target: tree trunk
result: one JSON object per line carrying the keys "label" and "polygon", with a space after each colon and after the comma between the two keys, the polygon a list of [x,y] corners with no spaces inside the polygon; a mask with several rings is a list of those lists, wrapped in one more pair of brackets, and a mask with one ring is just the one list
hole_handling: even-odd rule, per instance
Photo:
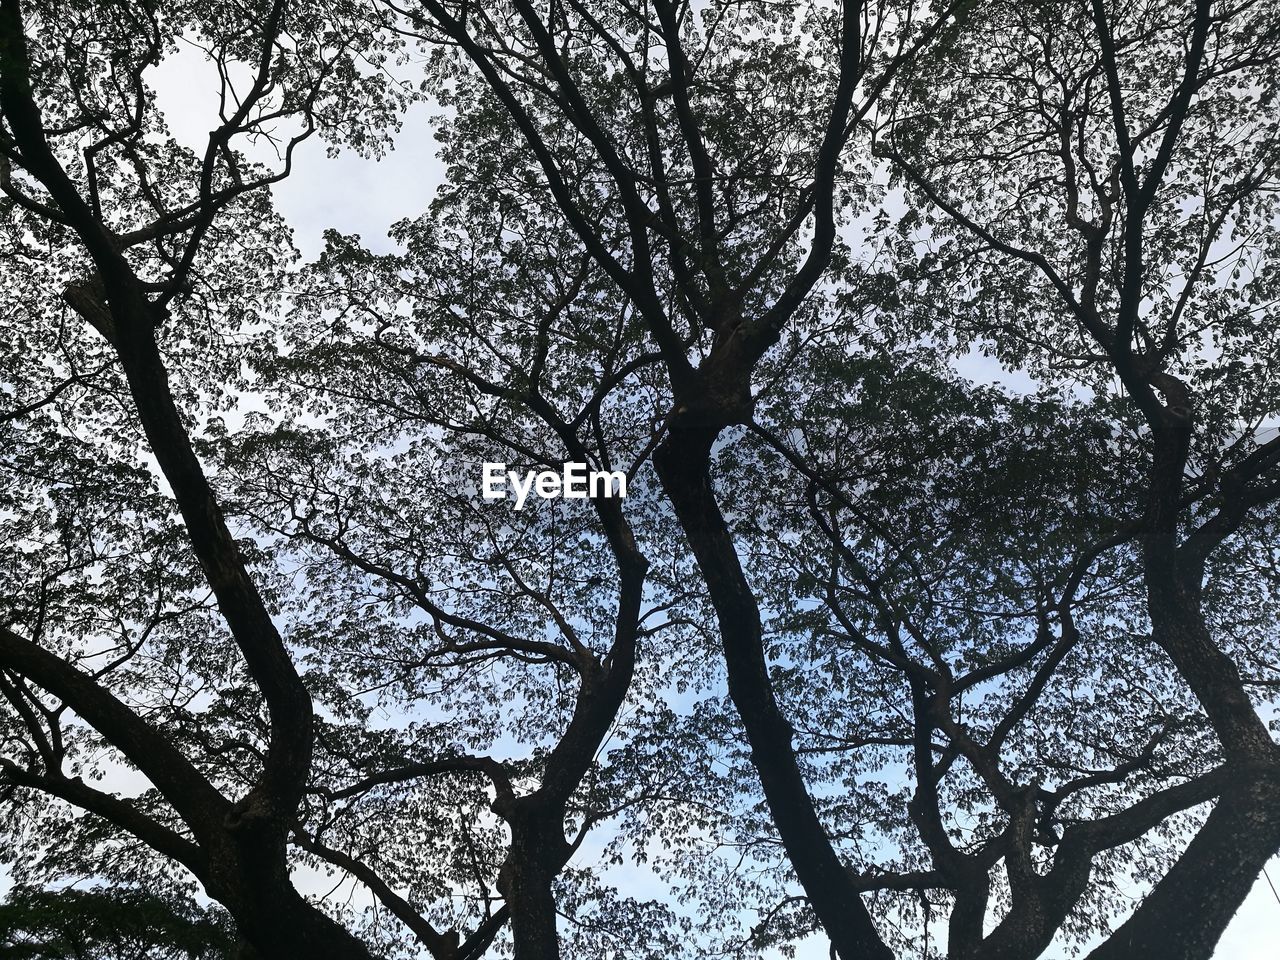
{"label": "tree trunk", "polygon": [[1280,779],[1274,772],[1251,778],[1225,793],[1178,861],[1122,926],[1088,956],[1088,960],[1210,960],[1225,928],[1247,896],[1265,864],[1280,851],[1280,802],[1276,802]]}
{"label": "tree trunk", "polygon": [[893,955],[878,934],[847,870],[841,863],[815,811],[791,744],[793,729],[782,714],[775,698],[764,653],[759,609],[740,564],[732,538],[712,490],[709,472],[710,449],[718,431],[712,428],[674,427],[654,455],[657,473],[692,548],[716,611],[728,676],[729,693],[743,723],[769,807],[796,875],[840,960],[889,960]]}
{"label": "tree trunk", "polygon": [[498,879],[498,886],[509,908],[515,960],[559,960],[560,955],[557,928],[557,911],[552,886],[555,877],[568,858],[569,850],[561,829],[547,817],[534,817],[521,812],[510,817],[511,845]]}
{"label": "tree trunk", "polygon": [[221,825],[221,835],[214,844],[206,866],[199,876],[208,894],[227,908],[243,941],[238,950],[243,957],[265,960],[372,960],[365,944],[298,893],[288,872],[288,829],[284,819],[261,809],[238,810]]}
{"label": "tree trunk", "polygon": [[237,916],[237,926],[245,942],[240,949],[242,957],[266,960],[373,960],[366,946],[341,925],[301,898],[290,884],[279,889],[277,896],[256,905],[248,916]]}

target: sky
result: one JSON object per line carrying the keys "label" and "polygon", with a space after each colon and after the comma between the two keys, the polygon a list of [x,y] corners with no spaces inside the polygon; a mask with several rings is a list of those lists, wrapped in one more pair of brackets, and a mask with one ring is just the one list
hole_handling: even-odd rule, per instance
{"label": "sky", "polygon": [[[443,177],[443,166],[436,160],[430,108],[423,104],[411,108],[391,152],[380,160],[364,158],[347,149],[327,157],[325,145],[316,139],[303,144],[295,158],[295,174],[273,189],[275,203],[294,230],[295,243],[306,260],[315,257],[322,248],[322,231],[331,228],[360,235],[374,251],[392,248],[387,231],[396,220],[423,212]],[[195,49],[189,49],[166,60],[151,76],[160,106],[177,141],[201,152],[216,115],[216,75]],[[1280,900],[1262,877],[1223,938],[1216,955],[1225,960],[1275,960],[1280,936]],[[1018,383],[1019,374],[999,369],[991,359],[974,357],[961,371],[977,380]],[[827,960],[826,946],[816,941],[801,946],[800,960]],[[1271,864],[1271,877],[1280,883],[1280,862]],[[322,889],[331,885],[317,878],[304,885]],[[639,886],[650,885],[633,872]]]}

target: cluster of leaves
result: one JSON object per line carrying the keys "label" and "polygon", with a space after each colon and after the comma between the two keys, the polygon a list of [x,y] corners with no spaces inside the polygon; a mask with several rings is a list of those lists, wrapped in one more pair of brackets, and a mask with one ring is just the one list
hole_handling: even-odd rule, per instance
{"label": "cluster of leaves", "polygon": [[0,906],[0,945],[13,960],[230,960],[235,954],[235,939],[225,913],[200,907],[189,899],[176,895],[152,894],[140,889],[121,888],[63,889],[14,888]]}

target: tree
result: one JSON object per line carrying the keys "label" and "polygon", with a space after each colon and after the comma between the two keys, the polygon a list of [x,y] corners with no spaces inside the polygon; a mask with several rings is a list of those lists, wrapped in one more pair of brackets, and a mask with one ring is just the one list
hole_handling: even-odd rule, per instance
{"label": "tree", "polygon": [[[1144,902],[1094,955],[1205,956],[1216,941],[1266,861],[1280,849],[1280,822],[1273,816],[1277,753],[1259,697],[1275,680],[1248,648],[1261,640],[1253,614],[1224,602],[1246,556],[1271,549],[1279,442],[1261,430],[1275,415],[1274,392],[1248,372],[1271,354],[1274,337],[1274,272],[1265,259],[1275,218],[1275,11],[1201,3],[1184,10],[1110,8],[1094,2],[1083,16],[1072,7],[986,8],[951,51],[948,73],[930,77],[930,110],[951,120],[942,136],[909,102],[886,129],[884,153],[940,214],[941,256],[953,256],[970,240],[979,245],[969,276],[982,276],[977,315],[1004,314],[983,329],[994,349],[1122,403],[1142,442],[1131,456],[1143,471],[1127,484],[1113,551],[1133,543],[1150,639],[1195,698],[1199,723],[1213,731],[1224,784],[1211,815]],[[969,92],[997,89],[1003,105],[999,133],[994,135],[986,97]],[[1030,283],[1025,296],[989,274],[993,268]],[[943,95],[966,85],[964,107]],[[1028,909],[1042,909],[1045,901],[1032,894]],[[1006,176],[1020,170],[1016,195]],[[1138,90],[1136,77],[1156,81]]]}
{"label": "tree", "polygon": [[69,889],[61,890],[20,889],[12,891],[0,910],[0,940],[8,956],[21,960],[211,960],[233,956],[234,941],[224,916],[201,908],[186,898],[151,894],[131,889]]}
{"label": "tree", "polygon": [[[334,498],[316,469],[232,487],[237,456],[228,452],[224,479],[213,474],[227,392],[248,386],[240,366],[272,339],[280,271],[292,260],[283,226],[268,209],[266,187],[289,173],[295,148],[318,128],[340,141],[376,149],[391,123],[400,88],[363,70],[384,62],[388,43],[358,5],[254,8],[7,4],[0,8],[0,98],[8,257],[25,271],[6,278],[17,348],[4,356],[14,402],[2,420],[12,436],[4,507],[14,543],[0,652],[6,705],[6,796],[58,798],[105,821],[72,820],[78,843],[52,852],[88,871],[136,872],[149,855],[185,869],[232,914],[243,937],[264,956],[367,956],[366,944],[298,894],[288,873],[301,860],[353,876],[434,956],[465,959],[482,953],[509,918],[522,957],[557,953],[551,883],[599,813],[576,800],[577,842],[564,838],[566,814],[628,691],[643,620],[640,606],[646,566],[616,501],[593,500],[594,519],[502,529],[451,495],[384,542],[346,536],[351,522],[379,524],[379,510],[411,512],[406,502]],[[222,108],[203,157],[170,142],[144,76],[186,30],[195,33],[219,71]],[[259,518],[270,537],[282,495],[303,532],[342,560],[337,573],[302,559],[311,581],[295,591],[285,554],[244,536]],[[461,714],[390,732],[370,723],[378,689],[402,686],[410,706],[474,695]],[[585,461],[619,456],[601,439],[603,393],[572,426],[533,408]],[[505,716],[484,716],[517,697],[513,733],[531,744],[509,764],[466,750],[506,735]],[[271,453],[305,457],[310,469],[325,449],[280,427]],[[280,146],[282,164],[264,169],[236,151],[257,138]],[[125,767],[146,778],[141,794],[91,784]],[[44,805],[31,830],[35,843],[66,809]],[[387,795],[381,834],[369,835],[370,798]],[[568,306],[561,294],[529,308],[546,310],[548,328]],[[423,834],[447,841],[422,875]],[[489,390],[483,366],[474,367],[466,386]],[[527,455],[515,422],[500,436]],[[430,360],[401,345],[409,369]],[[471,890],[459,911],[450,902],[455,888]],[[560,632],[542,637],[547,615]]]}
{"label": "tree", "polygon": [[[229,291],[253,289],[288,253],[280,224],[265,205],[264,187],[288,172],[294,148],[324,121],[357,140],[365,129],[354,117],[354,93],[382,88],[357,76],[349,47],[357,43],[376,59],[378,44],[344,6],[310,9],[286,20],[284,3],[228,14],[210,5],[26,4],[8,0],[0,7],[0,176],[5,196],[6,320],[20,349],[5,351],[6,379],[15,395],[3,418],[10,435],[4,510],[10,530],[6,605],[0,639],[4,681],[7,790],[39,791],[101,816],[131,839],[189,871],[231,912],[244,936],[269,955],[366,956],[361,942],[298,895],[288,877],[287,845],[315,748],[313,701],[271,617],[268,598],[231,530],[190,440],[193,392],[203,383],[226,385],[235,358],[202,349],[210,334],[249,321],[261,305]],[[144,77],[187,28],[206,40],[222,81],[221,111],[202,157],[180,149],[166,136]],[[150,788],[133,798],[87,782],[106,743],[145,776]],[[249,787],[231,798],[214,783],[241,730],[258,752]],[[235,151],[247,136],[272,136],[272,125],[294,121],[276,171],[251,165]],[[205,686],[231,689],[205,723],[189,723],[191,702]],[[169,490],[165,496],[138,454],[152,455]],[[234,83],[231,64],[250,64],[249,79]],[[360,111],[386,118],[376,104],[359,101]]]}
{"label": "tree", "polygon": [[[837,176],[849,134],[871,113],[887,83],[948,21],[946,9],[918,24],[915,5],[845,3],[839,8],[712,7],[699,22],[691,8],[661,2],[641,11],[622,4],[605,12],[579,4],[554,5],[546,16],[522,1],[490,14],[428,1],[407,16],[416,32],[453,43],[519,130],[557,206],[586,252],[632,304],[670,379],[671,400],[653,465],[696,558],[719,624],[731,695],[742,719],[770,809],[810,902],[841,955],[884,952],[872,922],[822,829],[790,746],[791,731],[773,696],[763,651],[759,608],[739,563],[708,475],[711,450],[723,429],[751,419],[753,372],[830,265],[836,236]],[[608,185],[604,207],[599,204],[598,182]]]}
{"label": "tree", "polygon": [[[748,955],[821,930],[838,956],[1038,957],[1056,937],[1103,937],[1097,952],[1206,957],[1261,864],[1274,853],[1275,746],[1249,696],[1275,687],[1274,643],[1261,610],[1273,591],[1275,446],[1255,434],[1277,412],[1266,374],[1271,274],[1265,264],[1210,278],[1230,229],[1253,256],[1272,243],[1269,152],[1237,179],[1222,170],[1272,135],[1247,124],[1273,101],[1272,36],[1260,9],[1084,11],[1074,6],[675,4],[274,4],[237,9],[0,2],[0,140],[7,244],[5,381],[7,580],[0,636],[6,799],[23,811],[6,838],[32,877],[59,871],[193,875],[263,956],[479,958],[501,935],[520,959],[723,950]],[[450,178],[431,209],[396,226],[399,253],[377,255],[334,233],[321,260],[298,271],[266,192],[312,132],[374,151],[389,137],[414,62],[444,107],[439,129]],[[202,158],[172,145],[154,108],[145,72],[187,31],[219,67],[224,109]],[[629,497],[513,503],[479,496],[481,463],[558,470],[568,461],[626,475]],[[660,844],[672,902],[641,902],[572,857],[593,845],[635,863]],[[1040,386],[1025,396],[964,382],[950,360],[974,343],[1033,373]],[[368,891],[365,914],[302,897],[289,874],[297,865],[337,872]],[[257,140],[280,145],[283,163],[269,169],[237,153]],[[911,208],[899,219],[881,174],[890,168]],[[1150,893],[1130,918],[1113,924],[1134,884]],[[1122,77],[1141,72],[1172,79],[1138,94]],[[1192,428],[1186,395],[1216,388]],[[255,414],[236,405],[246,390],[266,402]]]}

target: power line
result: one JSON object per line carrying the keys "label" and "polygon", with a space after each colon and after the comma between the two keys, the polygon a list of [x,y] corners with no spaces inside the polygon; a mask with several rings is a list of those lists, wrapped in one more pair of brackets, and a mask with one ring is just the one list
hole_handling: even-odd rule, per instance
{"label": "power line", "polygon": [[1278,903],[1280,903],[1280,892],[1278,892],[1274,884],[1271,880],[1264,864],[1262,873],[1266,879],[1271,890]]}

